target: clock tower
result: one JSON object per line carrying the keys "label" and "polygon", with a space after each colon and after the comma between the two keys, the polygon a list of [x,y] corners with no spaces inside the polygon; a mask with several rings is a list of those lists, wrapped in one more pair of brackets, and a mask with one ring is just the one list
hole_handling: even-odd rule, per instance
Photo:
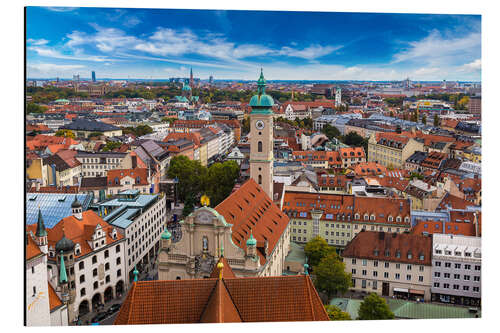
{"label": "clock tower", "polygon": [[261,69],[261,73],[257,82],[258,90],[258,94],[252,97],[249,104],[252,109],[250,116],[250,176],[258,184],[262,187],[271,200],[273,200],[273,114],[272,107],[274,104],[273,98],[265,93],[266,82]]}

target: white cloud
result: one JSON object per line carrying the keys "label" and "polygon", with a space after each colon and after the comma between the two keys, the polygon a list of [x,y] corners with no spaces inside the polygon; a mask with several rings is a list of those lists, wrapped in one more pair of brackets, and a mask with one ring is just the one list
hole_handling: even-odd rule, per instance
{"label": "white cloud", "polygon": [[128,36],[121,30],[114,28],[104,28],[96,24],[89,24],[96,30],[96,34],[88,34],[78,31],[74,31],[66,36],[70,39],[65,45],[71,48],[82,45],[93,45],[103,53],[111,52],[118,48],[128,47],[137,42],[137,38],[132,36]]}
{"label": "white cloud", "polygon": [[408,48],[394,55],[393,63],[398,63],[411,61],[438,67],[442,65],[455,65],[458,63],[463,64],[464,59],[478,59],[481,55],[481,36],[480,32],[472,32],[465,36],[461,37],[444,37],[439,31],[435,30],[423,39],[418,41],[410,42]]}
{"label": "white cloud", "polygon": [[58,12],[68,12],[73,11],[78,9],[78,7],[44,7],[48,10]]}
{"label": "white cloud", "polygon": [[482,67],[481,59],[480,59],[473,60],[475,61],[463,65],[461,69],[462,71],[469,72],[480,71]]}
{"label": "white cloud", "polygon": [[48,40],[44,39],[33,39],[29,38],[28,40],[27,38],[27,43],[32,45],[39,46],[44,45],[48,43]]}
{"label": "white cloud", "polygon": [[302,58],[307,59],[314,59],[322,57],[331,53],[343,47],[341,46],[330,46],[312,45],[302,50],[298,49],[289,47],[283,47],[277,54],[283,55]]}
{"label": "white cloud", "polygon": [[64,54],[52,48],[35,46],[31,46],[27,48],[27,49],[36,53],[40,56],[45,57],[59,59],[75,60],[82,61],[87,61],[102,62],[111,60],[107,57],[103,56],[92,56],[83,54],[78,48],[76,53],[72,55]]}
{"label": "white cloud", "polygon": [[85,68],[85,66],[81,65],[63,65],[47,63],[40,63],[38,64],[32,64],[27,66],[29,72],[30,71],[34,71],[42,73],[48,73],[50,74],[56,72],[63,72],[72,71]]}

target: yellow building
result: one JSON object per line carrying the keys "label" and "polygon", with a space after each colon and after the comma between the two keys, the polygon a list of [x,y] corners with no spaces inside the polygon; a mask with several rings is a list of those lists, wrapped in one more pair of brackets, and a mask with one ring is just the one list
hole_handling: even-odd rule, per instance
{"label": "yellow building", "polygon": [[416,151],[424,151],[424,143],[400,134],[386,133],[381,133],[377,139],[376,135],[372,135],[369,140],[368,147],[368,162],[376,162],[388,167],[400,168],[404,167],[405,161]]}

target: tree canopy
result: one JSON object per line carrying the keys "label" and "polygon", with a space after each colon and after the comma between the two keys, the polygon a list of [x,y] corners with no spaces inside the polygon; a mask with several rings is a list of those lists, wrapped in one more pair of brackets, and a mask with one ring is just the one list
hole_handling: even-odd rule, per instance
{"label": "tree canopy", "polygon": [[55,134],[55,136],[62,137],[70,138],[74,139],[76,137],[73,131],[66,129],[59,129]]}
{"label": "tree canopy", "polygon": [[345,273],[345,265],[337,253],[333,252],[321,260],[318,265],[313,267],[315,288],[327,294],[329,300],[338,293],[345,294],[351,285],[351,273]]}
{"label": "tree canopy", "polygon": [[347,320],[352,320],[352,319],[349,313],[342,311],[339,307],[332,305],[325,305],[325,310],[326,310],[330,320],[332,321]]}
{"label": "tree canopy", "polygon": [[121,142],[113,141],[108,141],[102,149],[102,151],[106,152],[108,151],[112,151],[114,149],[119,148],[122,144]]}
{"label": "tree canopy", "polygon": [[334,138],[339,138],[341,135],[340,131],[335,127],[329,124],[325,124],[327,125],[324,125],[321,131],[324,134],[331,140]]}
{"label": "tree canopy", "polygon": [[138,137],[148,134],[152,133],[153,131],[153,129],[148,125],[139,125],[135,127],[126,127],[122,129],[123,134],[132,134]]}
{"label": "tree canopy", "polygon": [[393,319],[395,318],[394,314],[390,309],[385,300],[385,299],[379,296],[375,293],[371,293],[370,295],[366,296],[360,306],[357,319],[362,320],[378,320]]}
{"label": "tree canopy", "polygon": [[330,253],[335,252],[334,248],[329,246],[325,239],[320,236],[316,236],[306,243],[304,250],[306,256],[307,256],[309,267],[313,267],[317,266],[322,259],[330,254]]}
{"label": "tree canopy", "polygon": [[26,112],[27,114],[34,113],[44,113],[48,108],[45,106],[39,105],[35,103],[28,103],[26,107]]}

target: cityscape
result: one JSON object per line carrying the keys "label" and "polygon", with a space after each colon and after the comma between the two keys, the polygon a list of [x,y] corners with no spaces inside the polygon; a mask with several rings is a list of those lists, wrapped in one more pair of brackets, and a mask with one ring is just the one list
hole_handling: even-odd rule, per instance
{"label": "cityscape", "polygon": [[[25,168],[25,326],[122,325],[312,321],[481,318],[482,151],[481,52],[481,15],[396,14],[41,7],[26,7]],[[303,24],[285,29],[292,21]]]}

